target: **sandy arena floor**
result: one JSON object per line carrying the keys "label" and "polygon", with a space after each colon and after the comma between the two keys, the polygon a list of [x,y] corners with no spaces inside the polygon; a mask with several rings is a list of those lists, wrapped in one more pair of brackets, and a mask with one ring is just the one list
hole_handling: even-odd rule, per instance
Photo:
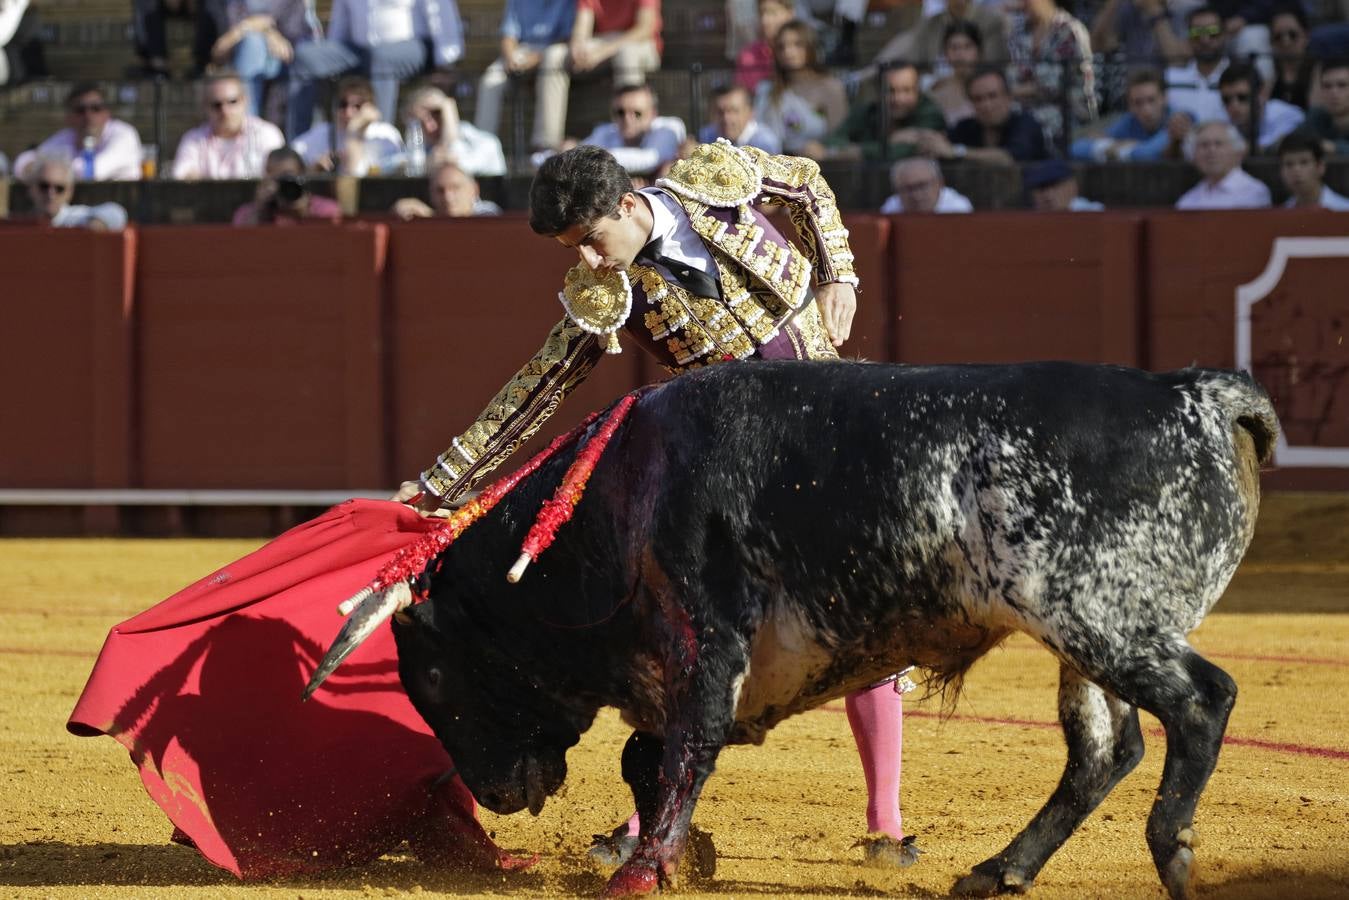
{"label": "sandy arena floor", "polygon": [[[564,796],[552,798],[540,816],[483,817],[503,847],[541,853],[541,863],[527,873],[464,879],[423,867],[409,856],[393,854],[366,868],[246,887],[169,839],[169,823],[146,795],[124,750],[110,739],[72,738],[63,728],[108,628],[257,545],[257,541],[125,540],[10,540],[0,543],[0,742],[5,790],[0,815],[0,896],[87,898],[273,897],[312,898],[418,894],[539,896],[595,895],[604,877],[582,861],[589,837],[627,814],[630,802],[618,773],[618,751],[627,732],[608,712],[569,757],[572,773]],[[903,801],[907,825],[926,852],[918,865],[895,873],[862,868],[852,843],[863,831],[864,788],[841,703],[788,721],[763,747],[728,749],[698,808],[697,822],[715,835],[720,871],[709,885],[681,885],[681,896],[941,896],[968,867],[1001,848],[1038,810],[1060,775],[1064,751],[1055,716],[1056,667],[1050,655],[1019,637],[974,668],[957,714],[944,722],[933,702],[907,705]],[[1241,690],[1218,768],[1199,807],[1198,897],[1327,898],[1349,894],[1349,497],[1267,497],[1255,546],[1226,596],[1193,639],[1198,648],[1235,677]],[[1043,870],[1032,893],[1039,898],[1162,897],[1143,839],[1144,820],[1161,772],[1164,744],[1156,721],[1144,715],[1148,755]]]}

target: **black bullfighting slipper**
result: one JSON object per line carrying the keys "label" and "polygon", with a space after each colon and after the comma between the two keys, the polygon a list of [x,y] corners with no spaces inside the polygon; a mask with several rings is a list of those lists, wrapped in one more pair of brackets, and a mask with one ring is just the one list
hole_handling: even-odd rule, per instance
{"label": "black bullfighting slipper", "polygon": [[883,832],[866,836],[852,846],[862,847],[864,851],[863,865],[879,868],[905,868],[917,862],[921,852],[916,843],[916,837],[910,834],[899,841]]}

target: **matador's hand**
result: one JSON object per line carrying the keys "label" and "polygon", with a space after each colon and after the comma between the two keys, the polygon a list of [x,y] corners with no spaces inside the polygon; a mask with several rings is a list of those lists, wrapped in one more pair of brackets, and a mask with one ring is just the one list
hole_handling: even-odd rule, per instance
{"label": "matador's hand", "polygon": [[433,515],[442,505],[441,499],[425,491],[418,481],[409,481],[402,484],[391,500],[409,505],[423,516]]}
{"label": "matador's hand", "polygon": [[822,284],[817,288],[816,297],[827,331],[835,347],[841,346],[850,336],[852,322],[856,311],[856,293],[852,284],[840,282]]}

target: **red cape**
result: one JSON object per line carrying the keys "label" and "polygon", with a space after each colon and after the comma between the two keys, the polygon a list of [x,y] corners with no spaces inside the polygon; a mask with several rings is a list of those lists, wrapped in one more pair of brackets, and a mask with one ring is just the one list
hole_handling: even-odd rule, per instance
{"label": "red cape", "polygon": [[209,861],[243,878],[284,875],[370,861],[407,840],[426,861],[479,867],[515,862],[503,857],[475,819],[473,798],[453,771],[452,761],[407,699],[398,678],[396,648],[387,626],[366,640],[306,704],[300,700],[304,685],[342,624],[335,605],[364,587],[398,550],[422,536],[433,523],[400,503],[354,500],[341,504],[112,629],[67,726],[74,735],[111,735],[127,748],[151,797]]}

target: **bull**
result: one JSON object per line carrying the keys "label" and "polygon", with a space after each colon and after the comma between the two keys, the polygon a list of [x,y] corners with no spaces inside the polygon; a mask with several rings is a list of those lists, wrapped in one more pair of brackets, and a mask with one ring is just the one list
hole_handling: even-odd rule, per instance
{"label": "bull", "polygon": [[[518,585],[503,579],[537,510],[559,481],[575,450],[551,459],[447,550],[423,576],[430,599],[397,613],[394,625],[402,684],[479,802],[495,812],[538,811],[566,778],[566,754],[604,706],[616,706],[633,729],[620,760],[642,821],[638,848],[607,883],[613,896],[648,892],[675,875],[699,795],[724,745],[761,742],[775,724],[913,664],[927,670],[930,688],[954,698],[970,665],[1014,631],[1030,635],[1060,660],[1059,713],[1068,753],[1064,774],[1044,807],[1006,848],[957,881],[955,893],[978,896],[1028,890],[1041,867],[1144,754],[1137,709],[1148,710],[1166,727],[1166,761],[1145,838],[1169,895],[1187,896],[1195,847],[1194,811],[1218,756],[1237,685],[1186,641],[1225,589],[1252,538],[1259,498],[1259,467],[1271,458],[1279,427],[1269,399],[1248,375],[1200,368],[1156,375],[1126,368],[1058,363],[921,367],[839,362],[810,364],[758,362],[720,365],[673,380],[642,395],[598,465],[573,521]],[[364,632],[347,628],[329,655],[339,659]]]}

